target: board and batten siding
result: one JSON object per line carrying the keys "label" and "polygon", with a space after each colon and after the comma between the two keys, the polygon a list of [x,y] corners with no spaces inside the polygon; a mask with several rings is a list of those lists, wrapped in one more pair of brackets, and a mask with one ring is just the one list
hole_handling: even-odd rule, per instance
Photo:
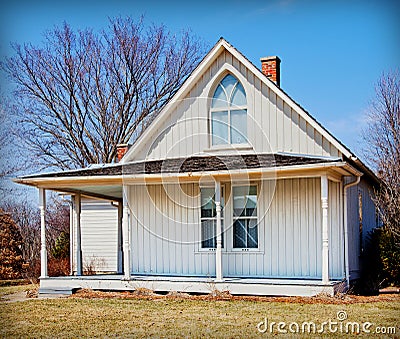
{"label": "board and batten siding", "polygon": [[[259,240],[259,250],[246,252],[232,249],[233,238],[232,219],[231,184],[224,184],[226,200],[224,214],[225,233],[224,246],[222,255],[223,265],[223,273],[225,277],[264,277],[321,279],[322,229],[321,199],[320,190],[320,178],[280,180],[258,183],[259,196],[258,200]],[[132,274],[155,274],[215,277],[215,251],[200,250],[200,191],[198,183],[176,185],[165,185],[131,186],[131,206],[132,248]],[[341,206],[340,183],[329,182],[329,187],[330,261],[330,278],[339,279],[344,278],[343,237],[343,226],[340,211]]]}
{"label": "board and batten siding", "polygon": [[183,157],[207,153],[215,151],[210,144],[209,125],[209,119],[210,99],[216,86],[223,76],[229,72],[239,79],[246,91],[248,116],[247,123],[247,133],[248,141],[252,151],[259,153],[268,153],[285,152],[311,155],[340,157],[341,153],[320,133],[316,130],[298,113],[285,102],[280,97],[226,50],[224,50],[185,97],[175,107],[151,135],[147,134],[141,139],[135,152],[131,154],[129,160],[159,159]]}
{"label": "board and batten siding", "polygon": [[[348,221],[349,243],[349,261],[350,279],[352,280],[360,277],[360,259],[362,255],[362,249],[366,244],[368,235],[374,228],[378,227],[377,213],[376,208],[372,199],[371,194],[373,194],[373,188],[365,179],[361,179],[360,183],[357,185],[349,188],[347,193],[348,209]],[[362,211],[362,220],[360,220],[360,210]],[[360,234],[360,222],[362,223],[361,227],[362,231]],[[360,209],[360,201],[362,209]]]}
{"label": "board and batten siding", "polygon": [[[118,209],[112,205],[110,201],[93,199],[82,199],[81,206],[81,235],[82,263],[84,271],[89,266],[100,272],[117,272],[118,244]],[[73,262],[76,263],[76,226],[73,222],[73,234],[74,238],[73,257]],[[74,265],[74,270],[77,268]]]}

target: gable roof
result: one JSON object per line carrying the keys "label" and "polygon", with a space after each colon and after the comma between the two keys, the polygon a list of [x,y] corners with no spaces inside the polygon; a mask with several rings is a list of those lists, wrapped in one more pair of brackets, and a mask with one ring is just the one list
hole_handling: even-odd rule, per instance
{"label": "gable roof", "polygon": [[162,125],[169,116],[180,100],[185,97],[207,69],[213,63],[223,50],[228,51],[271,90],[281,99],[296,112],[328,141],[338,149],[342,153],[344,157],[355,160],[355,155],[304,109],[279,87],[265,75],[240,52],[225,40],[221,37],[219,40],[198,65],[171,99],[164,107],[158,115],[135,142],[123,158],[121,162],[126,163],[133,160],[132,158],[141,143],[155,135],[158,127]]}

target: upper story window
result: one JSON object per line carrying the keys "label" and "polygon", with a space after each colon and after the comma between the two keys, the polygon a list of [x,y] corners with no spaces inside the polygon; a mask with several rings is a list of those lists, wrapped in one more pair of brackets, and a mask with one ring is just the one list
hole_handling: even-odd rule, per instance
{"label": "upper story window", "polygon": [[211,107],[211,123],[212,145],[235,144],[243,144],[247,143],[247,103],[244,89],[240,82],[233,76],[228,73],[221,81],[218,85],[213,95]]}

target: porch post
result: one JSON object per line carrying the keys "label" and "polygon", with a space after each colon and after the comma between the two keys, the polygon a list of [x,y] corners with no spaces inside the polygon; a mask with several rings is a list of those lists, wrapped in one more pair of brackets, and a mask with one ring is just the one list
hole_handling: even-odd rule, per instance
{"label": "porch post", "polygon": [[123,206],[121,202],[119,202],[118,205],[118,223],[117,228],[118,226],[117,235],[118,239],[117,244],[117,273],[123,273],[123,249],[122,228],[123,208]]}
{"label": "porch post", "polygon": [[48,277],[47,257],[46,240],[45,216],[46,204],[46,193],[45,189],[41,188],[39,188],[39,204],[41,220],[41,274],[40,278],[44,278]]}
{"label": "porch post", "polygon": [[82,273],[82,259],[81,238],[81,196],[80,194],[76,194],[74,198],[75,221],[76,227],[76,275],[81,277]]}
{"label": "porch post", "polygon": [[322,214],[322,283],[329,283],[329,236],[328,213],[328,179],[326,175],[322,175],[321,178],[321,192]]}
{"label": "porch post", "polygon": [[123,186],[123,216],[122,221],[123,243],[123,265],[124,279],[129,280],[131,276],[130,273],[131,266],[130,253],[130,238],[129,215],[129,186]]}
{"label": "porch post", "polygon": [[216,215],[216,277],[215,281],[223,281],[222,266],[222,237],[221,230],[222,232],[221,225],[221,185],[219,181],[216,182],[215,193]]}
{"label": "porch post", "polygon": [[69,205],[70,215],[70,221],[69,219],[70,225],[70,275],[73,275],[74,265],[74,259],[75,261],[74,255],[74,251],[73,253],[74,247],[74,217],[73,196],[71,196],[71,200]]}

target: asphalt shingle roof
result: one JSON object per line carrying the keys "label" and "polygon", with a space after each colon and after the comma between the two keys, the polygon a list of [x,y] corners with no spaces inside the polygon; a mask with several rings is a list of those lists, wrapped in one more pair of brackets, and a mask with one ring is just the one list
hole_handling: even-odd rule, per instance
{"label": "asphalt shingle roof", "polygon": [[228,155],[196,156],[185,158],[180,158],[134,162],[123,164],[112,164],[69,171],[41,174],[26,176],[22,178],[38,178],[90,176],[94,176],[148,174],[175,173],[206,172],[211,172],[244,169],[271,168],[326,163],[328,162],[341,161],[340,159],[320,158],[277,154],[246,154],[244,155]]}

